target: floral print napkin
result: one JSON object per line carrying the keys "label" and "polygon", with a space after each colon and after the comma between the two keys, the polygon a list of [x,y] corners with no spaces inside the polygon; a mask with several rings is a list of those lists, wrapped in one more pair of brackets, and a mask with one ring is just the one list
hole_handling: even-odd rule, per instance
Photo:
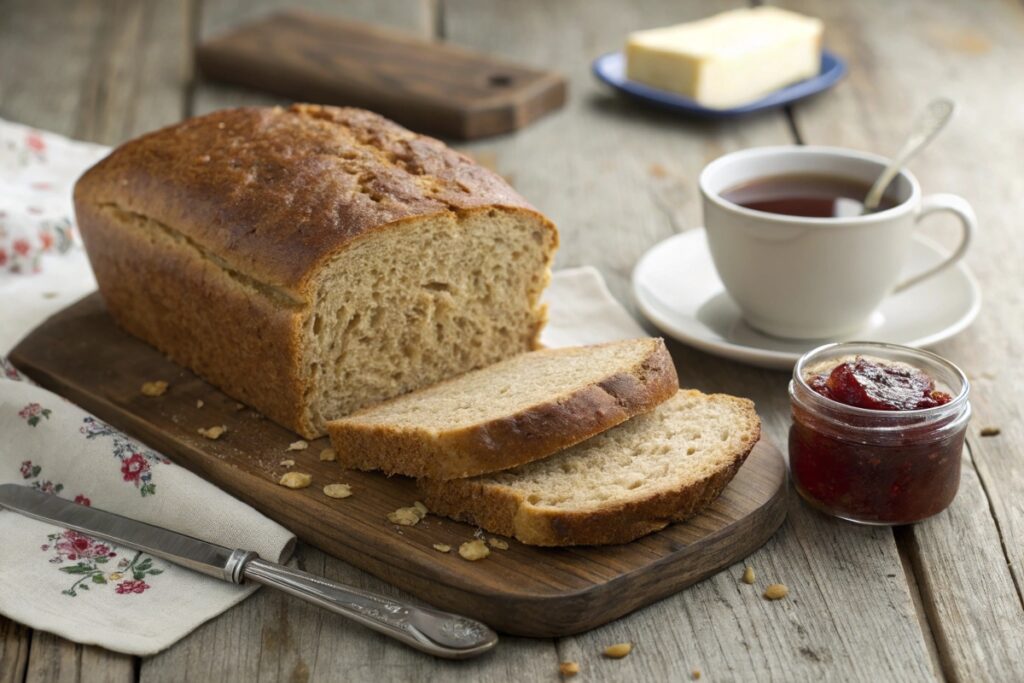
{"label": "floral print napkin", "polygon": [[12,348],[22,335],[40,323],[50,314],[68,305],[95,288],[95,282],[73,220],[72,197],[73,184],[82,172],[110,151],[104,146],[70,140],[59,135],[0,119],[0,356]]}
{"label": "floral print napkin", "polygon": [[[295,539],[290,532],[246,505],[61,398],[27,381],[12,365],[0,359],[0,483],[15,483],[81,503],[95,506],[233,548],[253,549],[265,558],[280,562],[288,558]],[[149,655],[166,648],[204,622],[231,607],[256,590],[256,585],[236,586],[192,572],[146,554],[93,539],[84,534],[60,528],[7,511],[0,511],[0,615],[78,642],[136,655]]]}
{"label": "floral print napkin", "polygon": [[105,156],[109,148],[98,145],[73,141],[53,133],[45,132],[0,119],[0,282],[11,276],[35,273],[41,271],[44,254],[64,254],[76,246],[77,238],[72,219],[72,187],[75,180],[86,168]]}

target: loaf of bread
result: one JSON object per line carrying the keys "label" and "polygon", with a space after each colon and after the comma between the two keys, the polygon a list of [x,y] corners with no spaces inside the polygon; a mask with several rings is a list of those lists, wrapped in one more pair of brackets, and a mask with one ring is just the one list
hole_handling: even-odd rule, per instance
{"label": "loaf of bread", "polygon": [[78,221],[103,298],[115,321],[229,394],[309,439],[324,434],[326,422],[365,406],[534,348],[545,314],[540,301],[558,239],[555,227],[495,174],[431,138],[418,136],[370,111],[297,104],[289,108],[254,108],[225,110],[174,125],[125,144],[87,172],[76,185],[74,199]]}
{"label": "loaf of bread", "polygon": [[365,409],[327,424],[338,462],[345,468],[378,469],[385,473],[444,480],[503,470],[549,456],[651,409],[676,394],[679,385],[674,364],[661,338],[618,341],[599,345],[540,350],[518,356]]}
{"label": "loaf of bread", "polygon": [[525,544],[544,546],[590,545],[624,543],[695,515],[717,498],[739,469],[760,437],[760,422],[751,401],[720,394],[708,395],[685,389],[654,409],[555,455],[504,472],[451,481],[421,480],[417,484],[430,511],[474,524],[492,533],[513,536]]}

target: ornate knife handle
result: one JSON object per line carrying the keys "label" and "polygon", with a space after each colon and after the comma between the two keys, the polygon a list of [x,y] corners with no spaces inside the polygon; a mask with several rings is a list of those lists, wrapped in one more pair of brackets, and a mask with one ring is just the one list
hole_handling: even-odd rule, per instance
{"label": "ornate knife handle", "polygon": [[476,656],[492,649],[498,642],[497,634],[481,622],[427,607],[419,607],[394,599],[323,579],[304,572],[263,560],[257,556],[245,561],[241,569],[242,577],[261,584],[273,587],[351,619],[385,635],[392,637],[426,653],[445,658],[462,659]]}

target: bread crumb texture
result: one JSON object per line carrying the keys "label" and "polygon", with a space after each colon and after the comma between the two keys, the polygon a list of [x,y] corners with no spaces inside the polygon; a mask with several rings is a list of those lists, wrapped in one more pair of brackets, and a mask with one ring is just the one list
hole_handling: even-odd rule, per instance
{"label": "bread crumb texture", "polygon": [[283,486],[293,489],[301,489],[310,486],[312,482],[312,475],[306,473],[294,471],[290,471],[282,475],[278,483]]}
{"label": "bread crumb texture", "polygon": [[167,381],[158,380],[143,383],[141,387],[141,393],[148,397],[157,397],[163,395],[167,390],[169,385]]}
{"label": "bread crumb texture", "polygon": [[336,453],[333,448],[326,448],[320,451],[319,460],[327,462],[332,462],[336,461]]}
{"label": "bread crumb texture", "polygon": [[280,461],[279,466],[284,467],[293,467],[297,463],[292,459],[285,459]]}
{"label": "bread crumb texture", "polygon": [[624,642],[611,645],[604,649],[603,654],[606,658],[620,659],[629,655],[633,648],[633,644],[628,642]]}
{"label": "bread crumb texture", "polygon": [[506,550],[509,548],[509,544],[504,540],[492,537],[493,538],[488,539],[488,544],[492,547],[496,549],[502,550]]}
{"label": "bread crumb texture", "polygon": [[304,472],[285,472],[277,482],[289,488],[304,488],[313,482],[313,476]]}
{"label": "bread crumb texture", "polygon": [[476,561],[484,559],[490,555],[490,550],[485,542],[480,538],[460,544],[459,551],[460,556],[469,561]]}
{"label": "bread crumb texture", "polygon": [[199,409],[203,408],[205,404],[203,400],[199,398],[196,402],[196,408]]}
{"label": "bread crumb texture", "polygon": [[325,495],[331,498],[340,499],[350,497],[352,493],[350,485],[339,483],[324,485],[323,491]]}
{"label": "bread crumb texture", "polygon": [[448,544],[436,543],[431,546],[437,551],[443,553],[449,553],[452,547]]}
{"label": "bread crumb texture", "polygon": [[219,425],[206,428],[200,428],[197,430],[199,434],[208,439],[212,440],[216,440],[223,436],[228,430],[227,426],[223,425]]}
{"label": "bread crumb texture", "polygon": [[405,526],[413,526],[417,524],[428,514],[428,510],[422,502],[416,501],[412,506],[400,508],[388,514],[387,519],[394,524]]}
{"label": "bread crumb texture", "polygon": [[299,440],[289,444],[288,448],[285,450],[292,451],[306,450],[309,444],[304,440]]}

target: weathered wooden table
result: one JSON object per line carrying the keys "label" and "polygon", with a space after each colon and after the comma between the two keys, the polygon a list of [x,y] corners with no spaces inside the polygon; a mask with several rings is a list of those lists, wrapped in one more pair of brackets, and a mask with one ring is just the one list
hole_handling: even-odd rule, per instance
{"label": "weathered wooden table", "polygon": [[[973,383],[974,414],[959,497],[948,511],[915,527],[866,529],[814,514],[793,495],[788,521],[772,541],[748,560],[762,578],[788,583],[791,598],[769,603],[739,581],[740,565],[651,607],[584,635],[556,640],[504,639],[498,651],[478,661],[438,662],[274,591],[263,591],[156,657],[139,660],[68,642],[0,619],[0,681],[81,680],[556,680],[559,661],[579,661],[583,680],[685,680],[697,669],[705,680],[1024,680],[1024,427],[1021,406],[1024,399],[1024,237],[1018,228],[1024,193],[1024,91],[1019,80],[1024,57],[1024,7],[1019,0],[860,2],[785,0],[778,3],[825,19],[828,46],[849,61],[850,75],[834,91],[790,109],[725,123],[690,121],[622,101],[595,82],[588,71],[591,58],[620,45],[626,31],[691,19],[737,4],[726,2],[582,0],[308,0],[300,4],[331,14],[386,24],[562,71],[571,79],[567,108],[520,133],[463,147],[500,172],[561,226],[563,242],[557,265],[596,264],[617,296],[631,307],[628,280],[635,261],[652,243],[700,224],[695,177],[705,163],[726,151],[754,145],[802,143],[834,144],[884,152],[895,149],[915,113],[934,95],[950,95],[962,105],[959,119],[913,166],[927,191],[958,191],[975,204],[982,232],[968,259],[983,285],[986,305],[974,327],[936,350],[964,366]],[[0,4],[0,116],[111,145],[156,127],[225,106],[274,102],[266,96],[194,80],[189,59],[193,41],[282,4],[271,0],[73,0],[3,0]],[[684,385],[753,397],[769,438],[783,446],[789,421],[785,373],[755,370],[671,344]],[[304,569],[383,592],[390,587],[308,546],[298,553]],[[601,658],[603,646],[626,639],[636,643],[634,654],[619,662]],[[925,229],[952,241],[955,228],[939,219]],[[984,426],[999,426],[999,436],[980,437]]]}

